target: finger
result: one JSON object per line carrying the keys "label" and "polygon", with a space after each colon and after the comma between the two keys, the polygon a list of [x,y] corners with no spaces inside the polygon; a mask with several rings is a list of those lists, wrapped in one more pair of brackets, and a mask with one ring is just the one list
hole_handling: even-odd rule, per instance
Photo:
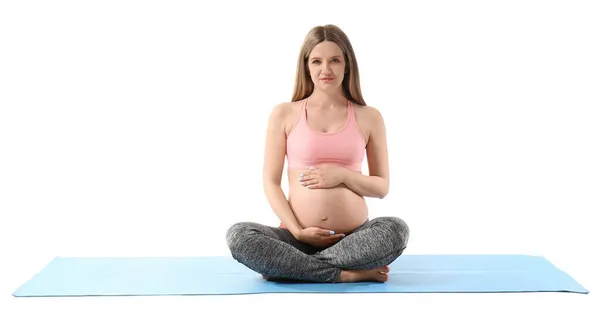
{"label": "finger", "polygon": [[308,185],[311,181],[315,181],[315,179],[312,179],[302,178],[297,180],[301,183],[300,184],[304,185]]}
{"label": "finger", "polygon": [[315,175],[303,174],[299,176],[298,180],[301,181],[305,181],[315,179],[316,177]]}
{"label": "finger", "polygon": [[317,189],[326,188],[325,184],[319,180],[317,183],[306,186],[310,188],[308,189]]}
{"label": "finger", "polygon": [[315,170],[315,169],[308,168],[310,169],[306,169],[301,172],[301,175],[307,176],[306,175],[314,174]]}
{"label": "finger", "polygon": [[335,232],[331,230],[323,229],[321,229],[317,231],[317,234],[321,236],[328,237],[335,235]]}
{"label": "finger", "polygon": [[315,179],[316,180],[310,180],[302,182],[303,185],[308,187],[311,188],[312,188],[318,185],[319,183],[319,181]]}
{"label": "finger", "polygon": [[312,180],[318,179],[320,177],[316,174],[302,174],[298,179],[300,182]]}

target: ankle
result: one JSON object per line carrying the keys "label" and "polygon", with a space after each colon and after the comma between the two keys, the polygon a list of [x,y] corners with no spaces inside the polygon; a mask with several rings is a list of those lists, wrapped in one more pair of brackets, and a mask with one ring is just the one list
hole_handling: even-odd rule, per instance
{"label": "ankle", "polygon": [[347,282],[351,281],[353,278],[353,272],[351,271],[345,270],[341,270],[341,271],[336,281],[340,283]]}

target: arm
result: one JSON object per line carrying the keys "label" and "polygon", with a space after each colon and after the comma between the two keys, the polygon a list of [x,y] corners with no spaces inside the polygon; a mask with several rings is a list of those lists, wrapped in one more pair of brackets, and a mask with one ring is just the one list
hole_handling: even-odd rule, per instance
{"label": "arm", "polygon": [[278,217],[286,226],[295,237],[302,229],[291,208],[281,187],[281,182],[285,156],[285,126],[287,109],[285,104],[279,104],[273,108],[269,119],[267,131],[263,171],[263,189],[270,206]]}
{"label": "arm", "polygon": [[368,122],[371,130],[368,142],[366,148],[366,152],[368,161],[369,175],[364,175],[359,172],[353,172],[349,170],[344,173],[342,182],[352,190],[361,196],[374,197],[382,199],[386,196],[389,191],[389,168],[387,144],[385,124],[382,115],[376,108],[370,107],[368,113]]}

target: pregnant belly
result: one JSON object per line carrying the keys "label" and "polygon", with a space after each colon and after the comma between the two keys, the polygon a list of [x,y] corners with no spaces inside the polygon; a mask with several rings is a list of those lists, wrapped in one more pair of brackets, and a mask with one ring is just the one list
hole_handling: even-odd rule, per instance
{"label": "pregnant belly", "polygon": [[353,230],[365,222],[368,218],[368,210],[365,199],[361,196],[357,194],[344,185],[340,185],[334,188],[320,189],[309,189],[303,186],[297,181],[299,176],[290,171],[289,179],[291,180],[289,184],[289,199],[290,205],[302,227],[319,227],[332,230],[336,233],[346,233]]}

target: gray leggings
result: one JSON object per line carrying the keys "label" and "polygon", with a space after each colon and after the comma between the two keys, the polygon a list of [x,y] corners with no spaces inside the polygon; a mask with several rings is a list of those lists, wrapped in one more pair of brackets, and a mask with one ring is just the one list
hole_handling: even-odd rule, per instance
{"label": "gray leggings", "polygon": [[404,221],[396,217],[379,217],[367,221],[352,232],[348,233],[337,243],[325,249],[316,247],[299,241],[285,228],[274,227],[252,222],[242,222],[234,224],[227,230],[226,239],[233,258],[250,269],[269,278],[326,283],[336,282],[342,270],[353,270],[370,269],[387,265],[397,259],[406,248],[409,236],[409,228]]}

